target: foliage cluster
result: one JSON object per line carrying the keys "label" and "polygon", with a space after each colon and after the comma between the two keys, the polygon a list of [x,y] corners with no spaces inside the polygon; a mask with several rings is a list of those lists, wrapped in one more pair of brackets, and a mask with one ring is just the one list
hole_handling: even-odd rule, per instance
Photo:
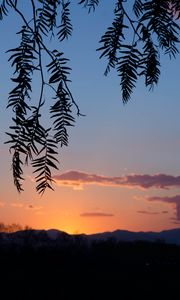
{"label": "foliage cluster", "polygon": [[[67,128],[74,125],[75,119],[73,112],[73,105],[77,111],[77,115],[81,115],[79,108],[69,88],[69,77],[71,69],[68,65],[68,59],[64,57],[64,53],[56,49],[50,50],[47,39],[58,39],[60,43],[71,36],[73,28],[70,15],[70,5],[75,5],[73,0],[29,0],[28,3],[31,7],[28,19],[19,0],[1,0],[0,7],[0,20],[7,16],[10,10],[20,18],[23,24],[18,33],[20,41],[19,45],[12,49],[8,50],[10,63],[15,72],[11,79],[15,86],[9,93],[8,105],[13,111],[13,124],[8,132],[10,148],[12,155],[12,166],[14,183],[18,191],[22,191],[23,173],[23,166],[30,162],[33,167],[37,184],[36,189],[41,194],[48,188],[53,189],[52,169],[58,169],[57,149],[58,145],[63,146],[68,146],[68,135]],[[101,53],[100,58],[104,57],[107,61],[105,72],[106,76],[112,68],[116,69],[119,77],[123,104],[128,102],[139,77],[143,77],[146,86],[151,89],[158,83],[160,72],[160,54],[162,53],[174,58],[178,52],[179,34],[180,4],[179,0],[115,0],[114,17],[112,24],[102,36],[100,40],[100,46],[97,50]],[[45,102],[44,97],[45,87],[49,87],[54,94],[49,110],[53,125],[47,129],[42,123],[41,110]],[[93,12],[104,1],[96,0],[82,0],[76,3],[83,7],[87,8],[88,12]],[[40,86],[38,99],[32,99],[33,86],[32,79],[39,73]],[[49,63],[44,67],[44,56],[49,57]]]}

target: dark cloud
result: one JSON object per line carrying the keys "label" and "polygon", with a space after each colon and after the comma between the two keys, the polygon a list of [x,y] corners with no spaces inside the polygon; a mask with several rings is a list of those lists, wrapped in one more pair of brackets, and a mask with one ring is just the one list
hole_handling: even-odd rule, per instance
{"label": "dark cloud", "polygon": [[139,175],[135,174],[126,176],[114,177],[102,176],[104,175],[91,174],[79,171],[71,171],[58,175],[54,176],[53,178],[58,185],[68,186],[72,187],[76,189],[82,189],[84,185],[88,185],[92,184],[104,186],[127,187],[131,188],[134,187],[142,188],[146,189],[151,188],[156,188],[167,189],[171,187],[180,187],[180,176],[174,176],[165,174],[147,175],[148,174],[143,175]]}
{"label": "dark cloud", "polygon": [[177,196],[167,197],[169,196],[165,197],[148,197],[147,200],[150,201],[162,202],[170,204],[174,206],[176,211],[176,221],[179,220],[180,220],[180,195],[175,195]]}
{"label": "dark cloud", "polygon": [[84,212],[86,213],[81,213],[80,216],[83,217],[112,217],[115,215],[110,213],[95,212]]}
{"label": "dark cloud", "polygon": [[136,212],[142,214],[154,215],[158,215],[159,213],[160,212],[155,212],[143,210],[140,210]]}

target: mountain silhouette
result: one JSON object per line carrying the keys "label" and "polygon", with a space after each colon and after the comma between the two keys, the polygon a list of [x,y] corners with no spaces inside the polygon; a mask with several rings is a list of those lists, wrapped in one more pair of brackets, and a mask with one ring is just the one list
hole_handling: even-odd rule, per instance
{"label": "mountain silhouette", "polygon": [[82,241],[89,244],[95,241],[102,241],[113,240],[116,242],[133,242],[137,241],[158,242],[163,242],[169,244],[173,244],[180,245],[180,228],[176,229],[166,230],[159,232],[135,232],[124,230],[118,230],[110,232],[106,232],[93,234],[87,235],[89,234],[69,234],[65,232],[56,229],[42,230],[37,230],[33,229],[20,231],[9,233],[0,233],[0,238],[1,244],[8,244],[13,243],[21,245],[27,244],[40,246],[45,245],[54,241],[65,244],[73,243],[75,241]]}
{"label": "mountain silhouette", "polygon": [[124,300],[138,298],[139,299],[162,299],[168,296],[169,299],[179,299],[175,296],[179,294],[180,254],[180,229],[176,229],[157,232],[134,232],[122,230],[117,230],[113,232],[107,232],[88,235],[84,234],[77,234],[71,235],[65,232],[54,229],[46,230],[32,230],[31,229],[9,233],[0,233],[0,259],[1,271],[0,275],[1,285],[1,293],[6,295],[6,299],[59,299],[63,300],[76,299],[113,299],[122,299]]}
{"label": "mountain silhouette", "polygon": [[112,232],[108,232],[93,234],[88,237],[92,240],[101,240],[114,239],[118,241],[132,242],[135,241],[147,241],[154,242],[159,241],[167,243],[180,245],[180,228],[176,229],[166,230],[159,232],[135,232],[124,230],[117,230]]}

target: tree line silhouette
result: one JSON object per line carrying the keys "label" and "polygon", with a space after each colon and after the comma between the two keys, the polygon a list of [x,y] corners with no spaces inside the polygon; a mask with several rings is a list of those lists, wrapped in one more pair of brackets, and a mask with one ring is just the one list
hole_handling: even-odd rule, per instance
{"label": "tree line silhouette", "polygon": [[[48,237],[45,231],[34,234],[33,229],[25,232],[13,233],[13,238],[7,243],[4,239],[1,232],[0,240],[1,290],[6,289],[6,294],[13,291],[14,295],[24,296],[24,299],[33,299],[38,296],[41,300],[45,296],[51,299],[130,299],[143,296],[143,299],[150,299],[155,298],[159,295],[161,297],[168,296],[172,299],[179,299],[175,296],[179,289],[180,261],[180,246],[171,244],[167,244],[162,241],[152,242],[118,242],[112,239],[105,241],[94,241],[88,244],[82,236],[75,236],[70,240],[66,234],[59,239],[54,240]],[[25,243],[20,243],[21,238],[25,240]],[[10,285],[12,289],[7,289]]]}
{"label": "tree line silhouette", "polygon": [[9,233],[25,230],[30,230],[31,228],[30,226],[26,225],[24,226],[18,223],[4,224],[6,223],[0,222],[0,233],[2,232]]}

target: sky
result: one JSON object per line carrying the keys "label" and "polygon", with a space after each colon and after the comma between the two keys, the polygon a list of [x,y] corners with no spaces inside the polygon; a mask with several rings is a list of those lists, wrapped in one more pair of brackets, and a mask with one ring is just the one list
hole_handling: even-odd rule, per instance
{"label": "sky", "polygon": [[[0,94],[1,103],[0,120],[0,221],[7,224],[18,223],[34,228],[45,229],[54,228],[71,233],[92,233],[108,231],[119,229],[137,231],[157,231],[180,227],[180,123],[179,119],[180,111],[179,91],[180,77],[180,57],[170,60],[167,56],[161,58],[161,76],[157,87],[152,91],[148,91],[144,86],[142,80],[138,83],[130,101],[124,106],[121,100],[121,93],[118,75],[113,71],[107,78],[103,75],[106,65],[106,61],[99,58],[99,54],[96,50],[99,46],[98,42],[107,27],[111,25],[113,6],[111,1],[105,0],[94,13],[90,14],[72,1],[72,18],[74,29],[72,37],[61,45],[48,41],[50,48],[59,47],[70,60],[69,64],[72,68],[70,88],[80,108],[82,114],[87,116],[76,118],[76,126],[69,130],[70,141],[68,147],[60,149],[59,153],[60,167],[52,174],[55,180],[54,191],[47,191],[42,197],[36,193],[34,180],[31,167],[26,167],[24,171],[25,180],[23,193],[19,194],[13,184],[11,168],[11,156],[7,147],[4,143],[7,139],[5,133],[11,123],[12,112],[6,109],[8,93],[12,87],[11,79],[13,72],[8,61],[8,55],[5,51],[18,45],[16,33],[19,29],[20,22],[12,15],[0,24],[1,45]],[[48,90],[45,96],[48,106]],[[35,92],[39,83],[35,82]],[[47,112],[43,112],[46,121]],[[26,6],[26,13],[30,12]]]}

